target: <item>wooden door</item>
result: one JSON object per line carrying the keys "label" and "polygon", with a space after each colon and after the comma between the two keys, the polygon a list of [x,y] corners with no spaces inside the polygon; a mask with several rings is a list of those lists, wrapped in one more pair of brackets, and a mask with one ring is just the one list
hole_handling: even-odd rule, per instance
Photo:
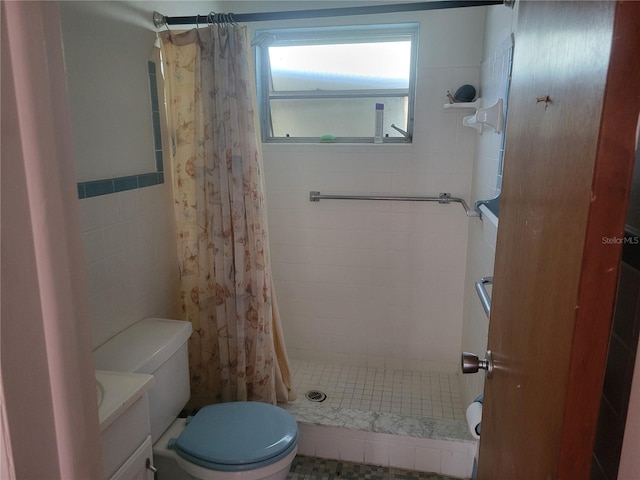
{"label": "wooden door", "polygon": [[503,185],[488,347],[493,351],[494,367],[492,378],[486,382],[479,464],[479,480],[588,479],[620,257],[620,245],[613,239],[622,238],[640,103],[639,53],[640,2],[522,1],[517,25],[505,155]]}

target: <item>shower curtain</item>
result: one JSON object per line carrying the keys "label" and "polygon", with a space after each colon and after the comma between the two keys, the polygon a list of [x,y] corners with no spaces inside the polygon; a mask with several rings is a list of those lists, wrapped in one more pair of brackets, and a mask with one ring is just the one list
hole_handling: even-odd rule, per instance
{"label": "shower curtain", "polygon": [[181,33],[166,31],[159,34],[163,58],[168,122],[170,135],[173,184],[180,268],[183,316],[192,323],[194,332],[188,344],[192,394],[190,406],[197,407],[212,403],[241,400],[261,401],[271,403],[295,400],[271,275],[261,152],[255,129],[255,96],[246,27],[234,25],[211,25]]}

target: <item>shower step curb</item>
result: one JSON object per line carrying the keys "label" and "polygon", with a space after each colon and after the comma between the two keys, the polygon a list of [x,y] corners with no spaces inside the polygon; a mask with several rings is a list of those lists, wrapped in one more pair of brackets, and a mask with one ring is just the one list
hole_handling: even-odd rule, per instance
{"label": "shower step curb", "polygon": [[418,471],[442,474],[462,478],[470,478],[476,449],[476,440],[469,434],[467,424],[462,421],[419,418],[380,412],[369,412],[324,406],[314,403],[299,401],[281,406],[287,410],[296,418],[299,428],[298,453],[315,457],[394,467]]}

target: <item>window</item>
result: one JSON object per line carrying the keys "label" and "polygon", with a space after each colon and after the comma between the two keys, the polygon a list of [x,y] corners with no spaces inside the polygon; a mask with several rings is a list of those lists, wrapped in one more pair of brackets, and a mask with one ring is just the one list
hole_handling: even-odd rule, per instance
{"label": "window", "polygon": [[313,142],[324,141],[350,143],[374,143],[376,123],[376,104],[384,104],[382,134],[384,143],[410,143],[412,135],[418,24],[387,25],[261,30],[256,32],[256,68],[262,135],[264,142]]}

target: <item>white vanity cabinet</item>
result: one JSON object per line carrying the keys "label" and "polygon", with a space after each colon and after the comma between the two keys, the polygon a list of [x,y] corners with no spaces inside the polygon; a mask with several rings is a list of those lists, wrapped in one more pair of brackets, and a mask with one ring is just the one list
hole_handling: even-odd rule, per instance
{"label": "white vanity cabinet", "polygon": [[147,436],[146,440],[142,444],[108,480],[154,480],[154,474],[151,468],[153,466],[152,453],[152,445],[151,436]]}
{"label": "white vanity cabinet", "polygon": [[154,480],[153,470],[152,443],[150,434],[149,411],[147,392],[153,382],[153,376],[149,375],[101,371],[96,371],[96,378],[98,386],[99,411],[104,475],[104,480]]}

